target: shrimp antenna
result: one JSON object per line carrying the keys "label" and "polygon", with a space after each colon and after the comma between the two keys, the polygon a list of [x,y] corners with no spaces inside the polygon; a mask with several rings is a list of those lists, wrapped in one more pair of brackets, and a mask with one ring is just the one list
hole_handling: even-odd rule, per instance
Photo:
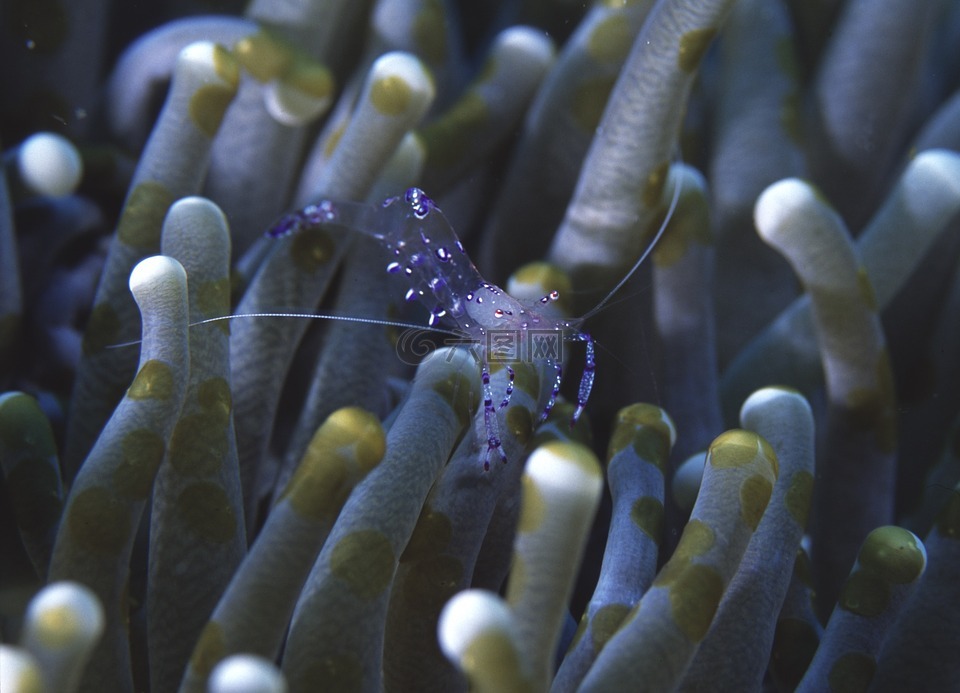
{"label": "shrimp antenna", "polygon": [[[260,312],[258,313],[244,313],[210,318],[188,324],[189,328],[227,320],[249,318],[285,318],[308,319],[337,320],[347,322],[411,329],[444,334],[460,338],[464,337],[462,333],[442,328],[437,328],[411,323],[371,318],[315,313]],[[119,348],[132,346],[140,344],[142,339],[123,343],[110,345],[106,348]]]}
{"label": "shrimp antenna", "polygon": [[190,327],[226,320],[241,318],[289,318],[334,320],[357,323],[404,328],[440,333],[458,337],[463,335],[452,330],[430,327],[419,324],[381,319],[318,313],[299,313],[263,312],[261,313],[244,313],[210,318],[191,324]]}
{"label": "shrimp antenna", "polygon": [[578,319],[584,321],[596,314],[607,305],[610,300],[637,271],[654,249],[667,228],[677,207],[682,186],[682,177],[678,175],[671,200],[665,218],[651,241],[632,267],[603,299],[589,311]]}

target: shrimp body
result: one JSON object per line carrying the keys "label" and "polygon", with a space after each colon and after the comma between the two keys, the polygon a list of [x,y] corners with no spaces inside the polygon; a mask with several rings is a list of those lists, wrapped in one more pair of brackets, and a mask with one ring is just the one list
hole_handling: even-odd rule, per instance
{"label": "shrimp body", "polygon": [[[572,427],[584,410],[593,384],[595,367],[593,340],[579,329],[582,319],[556,319],[545,315],[537,308],[559,298],[558,292],[550,291],[535,307],[522,302],[482,277],[439,208],[419,188],[410,188],[405,195],[388,199],[380,206],[325,200],[284,217],[268,232],[273,236],[281,236],[308,226],[321,225],[341,226],[375,239],[392,255],[385,271],[405,277],[408,285],[406,300],[419,300],[430,312],[429,325],[434,326],[440,319],[453,323],[464,340],[476,345],[481,365],[487,447],[484,468],[489,470],[489,458],[495,451],[503,463],[507,461],[500,442],[497,409],[508,406],[513,389],[514,371],[507,365],[508,385],[498,408],[494,406],[489,367],[489,357],[495,335],[510,335],[524,342],[531,330],[559,333],[557,338],[586,343],[586,364],[579,388],[577,406],[571,418]],[[531,359],[545,361],[555,369],[556,379],[539,421],[545,420],[556,402],[563,369],[558,356],[533,354]]]}

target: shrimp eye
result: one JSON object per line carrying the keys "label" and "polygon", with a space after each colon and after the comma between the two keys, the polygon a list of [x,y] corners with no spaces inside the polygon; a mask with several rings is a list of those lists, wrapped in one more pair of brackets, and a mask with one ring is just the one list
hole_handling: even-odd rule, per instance
{"label": "shrimp eye", "polygon": [[547,295],[540,299],[540,303],[545,305],[550,302],[558,300],[560,295],[558,290],[551,290]]}

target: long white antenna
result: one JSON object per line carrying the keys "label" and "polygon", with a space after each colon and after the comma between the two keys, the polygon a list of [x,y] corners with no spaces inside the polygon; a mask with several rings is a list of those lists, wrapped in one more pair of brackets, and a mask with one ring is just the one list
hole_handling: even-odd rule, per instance
{"label": "long white antenna", "polygon": [[246,313],[210,318],[195,323],[191,323],[190,327],[226,320],[242,318],[291,318],[336,320],[348,322],[405,328],[447,334],[452,336],[463,337],[461,333],[441,328],[437,328],[411,323],[381,319],[317,313],[297,313],[266,312],[262,313]]}
{"label": "long white antenna", "polygon": [[[286,318],[336,320],[357,323],[396,327],[445,334],[463,339],[464,334],[447,329],[430,327],[418,324],[380,319],[317,313],[260,312],[262,313],[244,313],[210,318],[189,324],[190,328],[226,320],[254,318]],[[141,340],[110,345],[106,348],[116,348],[127,347],[140,344]]]}
{"label": "long white antenna", "polygon": [[666,230],[669,223],[678,204],[683,178],[678,172],[671,201],[664,219],[655,235],[644,251],[629,271],[603,299],[589,311],[578,319],[583,321],[599,312],[635,273],[651,253]]}

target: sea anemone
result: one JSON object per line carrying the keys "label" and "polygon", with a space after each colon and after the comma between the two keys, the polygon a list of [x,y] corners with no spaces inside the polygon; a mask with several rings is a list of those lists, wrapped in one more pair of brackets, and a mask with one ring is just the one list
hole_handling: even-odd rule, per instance
{"label": "sea anemone", "polygon": [[[4,8],[0,117],[0,466],[3,472],[0,685],[3,691],[295,691],[950,690],[960,678],[960,365],[960,4],[949,2],[753,0],[504,0],[494,3],[412,0],[215,3],[163,3],[141,16],[107,2],[17,1]],[[383,271],[389,259],[376,237],[380,201],[418,185],[437,201],[485,278],[535,306],[542,296],[557,325],[584,315],[597,346],[596,389],[575,427],[565,388],[545,421],[559,372],[577,372],[579,342],[565,342],[560,359],[494,360],[488,345],[446,341],[443,333],[398,330],[427,321],[402,300],[410,286]],[[264,236],[285,213],[323,199],[364,204],[372,229],[317,224]]]}

